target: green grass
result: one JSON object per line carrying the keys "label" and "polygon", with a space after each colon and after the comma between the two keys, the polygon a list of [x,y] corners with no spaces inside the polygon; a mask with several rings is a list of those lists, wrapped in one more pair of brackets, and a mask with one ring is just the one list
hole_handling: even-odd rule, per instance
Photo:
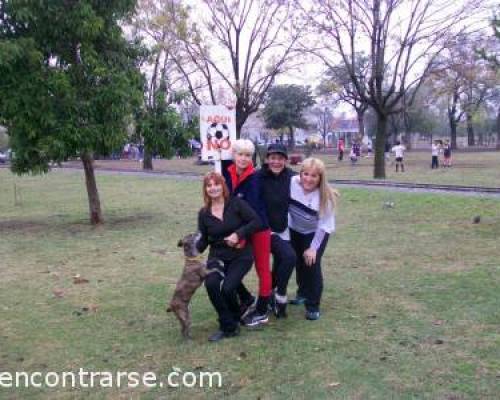
{"label": "green grass", "polygon": [[[499,272],[500,202],[496,199],[344,189],[338,212],[338,231],[329,244],[324,260],[325,287],[321,321],[305,321],[302,308],[290,308],[288,320],[272,320],[267,328],[256,331],[243,330],[241,337],[210,345],[205,339],[216,329],[215,315],[202,288],[193,300],[193,342],[182,341],[176,319],[163,311],[182,268],[182,257],[175,245],[180,236],[194,229],[201,200],[199,182],[177,181],[172,179],[113,176],[97,177],[107,224],[96,229],[88,226],[87,202],[81,173],[55,172],[43,177],[16,177],[0,169],[0,371],[71,371],[81,368],[97,371],[153,371],[165,377],[174,367],[187,371],[219,371],[224,375],[221,389],[101,389],[73,391],[69,389],[0,389],[0,398],[17,399],[213,398],[264,399],[478,399],[497,398],[500,388],[500,276]],[[78,273],[89,280],[89,284],[74,285],[71,278]],[[253,270],[246,279],[250,287],[257,287]],[[393,210],[381,207],[385,201],[396,202]],[[97,312],[81,312],[87,306],[97,305]],[[14,205],[14,183],[19,194],[18,205]],[[474,215],[481,215],[481,224],[471,224]],[[55,297],[52,290],[62,290],[63,298]],[[293,277],[289,293],[296,291]]]}

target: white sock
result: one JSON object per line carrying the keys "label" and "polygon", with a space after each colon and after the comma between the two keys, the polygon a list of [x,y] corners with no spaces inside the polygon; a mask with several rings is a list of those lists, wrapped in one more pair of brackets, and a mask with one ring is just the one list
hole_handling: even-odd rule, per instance
{"label": "white sock", "polygon": [[278,295],[276,292],[275,297],[276,301],[281,304],[286,304],[287,302],[287,298],[286,294],[285,296]]}

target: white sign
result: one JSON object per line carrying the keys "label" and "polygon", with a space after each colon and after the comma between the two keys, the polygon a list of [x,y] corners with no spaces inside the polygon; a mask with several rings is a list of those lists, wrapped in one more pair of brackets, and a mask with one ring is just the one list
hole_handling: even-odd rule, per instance
{"label": "white sign", "polygon": [[232,159],[232,143],[236,138],[236,117],[234,109],[229,109],[223,105],[202,105],[200,108],[200,140],[202,147],[201,155],[203,161],[215,161]]}

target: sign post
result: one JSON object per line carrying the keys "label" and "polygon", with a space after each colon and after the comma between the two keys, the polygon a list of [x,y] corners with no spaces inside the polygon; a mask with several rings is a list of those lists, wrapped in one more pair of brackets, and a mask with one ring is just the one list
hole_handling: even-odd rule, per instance
{"label": "sign post", "polygon": [[200,108],[200,141],[202,145],[201,156],[203,161],[214,161],[216,172],[221,173],[221,161],[232,159],[232,143],[236,138],[236,118],[234,109],[230,109],[223,105],[202,105]]}

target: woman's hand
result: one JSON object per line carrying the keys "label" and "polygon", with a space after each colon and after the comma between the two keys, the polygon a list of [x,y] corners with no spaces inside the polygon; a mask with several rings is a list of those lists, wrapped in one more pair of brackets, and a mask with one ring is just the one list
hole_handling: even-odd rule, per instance
{"label": "woman's hand", "polygon": [[239,238],[237,234],[236,233],[232,233],[232,234],[225,238],[224,240],[228,246],[233,247],[235,247],[239,242]]}
{"label": "woman's hand", "polygon": [[317,252],[312,248],[308,248],[303,254],[304,259],[305,263],[308,266],[313,266],[316,260],[316,256]]}

